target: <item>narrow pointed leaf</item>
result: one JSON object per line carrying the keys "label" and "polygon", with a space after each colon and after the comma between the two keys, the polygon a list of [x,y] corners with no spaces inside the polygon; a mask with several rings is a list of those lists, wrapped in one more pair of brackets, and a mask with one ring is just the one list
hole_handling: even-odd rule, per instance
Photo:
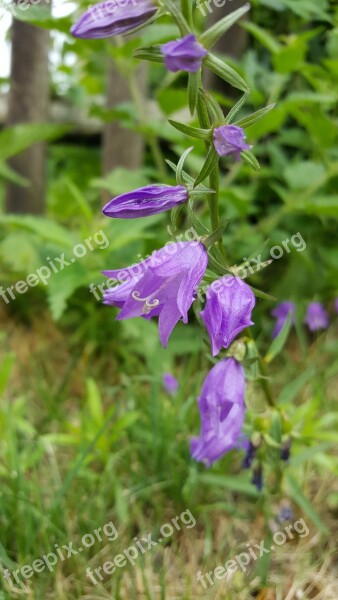
{"label": "narrow pointed leaf", "polygon": [[244,162],[249,166],[255,170],[260,172],[260,165],[256,158],[252,153],[252,152],[248,150],[244,150],[246,151],[241,152],[241,157],[243,161]]}
{"label": "narrow pointed leaf", "polygon": [[248,127],[259,121],[261,119],[275,107],[277,105],[274,103],[271,104],[250,115],[239,120],[234,123],[237,126],[244,128]]}
{"label": "narrow pointed leaf", "polygon": [[240,110],[244,104],[249,95],[248,93],[245,93],[235,105],[229,112],[226,117],[226,123],[229,124],[231,123],[233,119]]}
{"label": "narrow pointed leaf", "polygon": [[248,86],[241,76],[231,67],[221,60],[215,56],[210,53],[204,60],[204,65],[221,78],[232,86],[245,92],[249,92]]}
{"label": "narrow pointed leaf", "polygon": [[215,168],[219,160],[219,157],[215,150],[213,145],[211,144],[207,155],[206,160],[202,168],[200,173],[195,181],[194,187],[195,187],[205,180]]}
{"label": "narrow pointed leaf", "polygon": [[169,119],[169,123],[178,130],[187,135],[194,138],[204,140],[210,140],[212,133],[212,129],[207,129],[195,128]]}
{"label": "narrow pointed leaf", "polygon": [[291,327],[292,320],[291,319],[290,314],[288,314],[287,318],[279,334],[275,338],[269,348],[266,354],[265,358],[265,362],[269,363],[273,361],[276,356],[280,353],[284,346],[288,337],[289,332]]}
{"label": "narrow pointed leaf", "polygon": [[204,46],[205,48],[210,49],[220,38],[225,32],[229,29],[245,14],[250,10],[250,4],[248,3],[242,7],[228,15],[223,18],[212,26],[200,37],[200,41]]}
{"label": "narrow pointed leaf", "polygon": [[158,63],[163,63],[163,55],[159,47],[157,46],[148,46],[150,47],[139,48],[134,51],[133,54],[134,57],[139,59],[146,60]]}
{"label": "narrow pointed leaf", "polygon": [[198,91],[200,86],[201,80],[200,72],[196,72],[194,73],[189,73],[188,80],[188,101],[190,113],[192,115],[194,115],[197,105],[198,95]]}
{"label": "narrow pointed leaf", "polygon": [[206,248],[210,248],[213,245],[218,241],[222,239],[222,235],[228,224],[228,220],[224,222],[209,236],[203,242]]}

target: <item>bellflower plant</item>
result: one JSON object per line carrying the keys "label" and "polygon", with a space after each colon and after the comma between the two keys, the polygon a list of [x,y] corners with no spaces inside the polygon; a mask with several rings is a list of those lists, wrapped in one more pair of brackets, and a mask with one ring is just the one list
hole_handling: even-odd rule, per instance
{"label": "bellflower plant", "polygon": [[[171,244],[153,253],[147,261],[143,261],[140,265],[144,272],[134,280],[132,273],[127,269],[126,281],[115,288],[111,289],[104,294],[104,303],[122,307],[122,309],[116,320],[121,320],[141,316],[148,318],[159,317],[159,332],[162,345],[166,347],[171,333],[178,321],[182,318],[184,323],[188,323],[188,311],[195,298],[195,292],[205,273],[208,261],[207,251],[201,242],[180,242]],[[115,277],[120,271],[105,271],[104,274],[110,277]]]}
{"label": "bellflower plant", "polygon": [[200,314],[208,331],[211,342],[213,356],[217,355],[222,348],[228,348],[237,335],[244,329],[252,325],[251,314],[255,304],[255,297],[250,287],[238,277],[225,276],[221,279],[214,282],[209,288],[207,292],[207,301],[204,309]]}
{"label": "bellflower plant", "polygon": [[313,302],[309,304],[304,322],[308,325],[308,327],[312,332],[323,329],[327,329],[329,325],[329,316],[326,310],[322,304],[318,302]]}
{"label": "bellflower plant", "polygon": [[106,204],[103,209],[103,212],[106,216],[118,218],[132,218],[145,217],[166,211],[188,201],[188,192],[184,186],[156,185],[149,185],[118,196]]}
{"label": "bellflower plant", "polygon": [[[180,39],[135,50],[134,57],[164,64],[170,72],[187,71],[187,101],[192,119],[199,121],[197,126],[170,120],[170,125],[191,138],[204,141],[205,157],[199,173],[193,177],[183,169],[186,156],[194,148],[185,151],[176,164],[166,161],[176,174],[176,185],[172,185],[172,178],[165,179],[165,167],[161,184],[155,183],[115,197],[102,210],[106,216],[125,219],[147,216],[170,210],[171,225],[168,230],[174,241],[153,253],[144,260],[125,269],[103,271],[116,285],[107,289],[104,294],[104,303],[119,308],[118,320],[140,317],[145,319],[158,318],[160,341],[165,348],[171,334],[179,319],[187,324],[189,308],[195,309],[197,321],[202,320],[209,334],[213,357],[223,349],[226,355],[212,367],[204,382],[198,403],[201,420],[201,433],[191,441],[191,454],[194,459],[210,466],[232,448],[249,449],[249,438],[243,434],[245,411],[245,371],[241,361],[245,360],[247,351],[251,353],[247,365],[255,364],[255,375],[271,411],[274,403],[266,371],[267,362],[261,358],[250,335],[236,347],[235,337],[251,325],[256,293],[264,298],[264,294],[254,290],[235,275],[237,269],[231,263],[231,248],[225,248],[223,234],[227,221],[221,222],[219,209],[220,157],[233,156],[255,170],[259,170],[259,164],[246,140],[245,127],[258,121],[272,109],[272,105],[234,122],[237,113],[243,108],[249,92],[248,85],[236,70],[213,54],[212,48],[222,35],[251,8],[248,3],[202,32],[197,29],[201,19],[195,19],[195,8],[191,0],[162,0],[158,9],[155,0],[126,0],[122,6],[117,5],[113,11],[110,2],[104,2],[88,10],[71,30],[76,37],[98,38],[124,34],[155,19],[159,15],[166,14],[180,31]],[[202,74],[205,69],[209,69],[228,84],[241,91],[242,95],[226,116],[213,94],[204,88]],[[194,229],[197,241],[181,242],[178,233],[183,224]],[[166,391],[173,393],[178,384],[166,373],[163,381]],[[246,461],[247,468],[260,459],[254,445]],[[195,204],[202,208],[203,217],[208,217],[207,223],[200,221]],[[255,485],[261,489],[262,479],[252,478]],[[283,320],[280,312],[276,319]]]}
{"label": "bellflower plant", "polygon": [[157,7],[152,0],[123,0],[123,3],[118,0],[108,0],[92,6],[85,12],[71,28],[71,33],[74,37],[87,39],[106,38],[119,35],[124,35],[148,21],[157,12]]}
{"label": "bellflower plant", "polygon": [[233,357],[219,361],[209,372],[204,382],[198,402],[201,421],[201,432],[199,437],[192,439],[190,447],[191,455],[195,460],[204,462],[209,466],[230,450],[241,447],[243,441],[242,428],[244,420],[245,410],[244,398],[245,392],[245,377],[243,368]]}
{"label": "bellflower plant", "polygon": [[164,56],[165,67],[172,72],[184,71],[191,72],[196,72],[200,69],[203,59],[208,53],[206,49],[197,40],[194,34],[190,34],[181,39],[169,42],[161,46],[161,51]]}

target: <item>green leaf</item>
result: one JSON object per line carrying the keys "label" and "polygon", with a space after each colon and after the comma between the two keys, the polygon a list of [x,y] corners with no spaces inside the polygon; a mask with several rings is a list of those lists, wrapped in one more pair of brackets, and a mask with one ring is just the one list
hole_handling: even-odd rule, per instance
{"label": "green leaf", "polygon": [[310,501],[305,497],[302,491],[295,480],[290,474],[286,474],[286,478],[288,482],[290,490],[290,495],[293,499],[303,511],[307,514],[310,519],[322,533],[326,534],[330,533],[328,529],[322,521],[318,514],[312,506]]}
{"label": "green leaf", "polygon": [[72,128],[70,126],[60,125],[54,125],[42,123],[40,124],[21,124],[6,129],[0,132],[0,160],[5,160],[22,152],[32,145],[39,142],[55,139],[62,136]]}
{"label": "green leaf", "polygon": [[241,153],[241,157],[244,163],[251,167],[252,168],[256,171],[260,171],[260,165],[258,161],[255,156],[254,156],[250,150],[246,150],[242,152]]}
{"label": "green leaf", "polygon": [[0,178],[4,179],[4,180],[18,185],[23,187],[27,187],[31,184],[30,183],[28,179],[23,177],[20,175],[13,169],[8,165],[4,162],[0,162]]}
{"label": "green leaf", "polygon": [[254,124],[260,120],[276,106],[276,103],[272,103],[264,108],[259,110],[252,114],[245,117],[234,123],[236,126],[244,128],[248,127]]}
{"label": "green leaf", "polygon": [[277,53],[281,50],[282,46],[277,42],[274,36],[259,26],[252,22],[244,22],[240,25],[250,33],[265,47],[273,54]]}
{"label": "green leaf", "polygon": [[289,313],[282,329],[278,335],[273,341],[265,357],[265,362],[269,363],[280,353],[283,348],[285,344],[291,327],[292,319]]}
{"label": "green leaf", "polygon": [[198,95],[198,91],[201,83],[201,79],[200,72],[194,73],[189,73],[188,80],[188,101],[190,113],[192,115],[194,114],[197,106]]}
{"label": "green leaf", "polygon": [[203,242],[206,248],[210,248],[213,245],[218,241],[222,239],[222,235],[228,224],[228,220],[227,220],[221,224],[215,231],[213,231],[211,235],[206,238]]}
{"label": "green leaf", "polygon": [[196,139],[209,140],[211,139],[212,129],[204,129],[192,127],[176,121],[169,119],[169,123],[178,130],[187,135]]}
{"label": "green leaf", "polygon": [[139,59],[146,60],[158,63],[163,63],[163,55],[159,47],[155,46],[149,46],[151,47],[140,48],[136,49],[133,53],[134,57]]}
{"label": "green leaf", "polygon": [[198,475],[198,481],[201,485],[205,485],[210,486],[217,488],[224,488],[230,491],[234,491],[248,495],[252,497],[259,497],[259,493],[253,485],[247,481],[247,479],[242,476],[233,476],[221,475],[209,473],[203,473]]}
{"label": "green leaf", "polygon": [[202,168],[200,173],[195,181],[194,186],[195,187],[206,179],[215,168],[218,165],[219,157],[213,145],[211,144],[204,164]]}
{"label": "green leaf", "polygon": [[164,5],[170,12],[178,27],[182,36],[182,37],[190,33],[191,33],[190,27],[184,17],[179,8],[174,1],[170,0],[165,0]]}
{"label": "green leaf", "polygon": [[200,36],[199,41],[203,44],[205,48],[210,49],[220,38],[224,33],[228,30],[245,14],[250,10],[250,4],[248,3],[221,19]]}
{"label": "green leaf", "polygon": [[221,78],[232,86],[245,92],[248,92],[249,90],[248,86],[241,76],[231,67],[221,60],[215,56],[210,53],[204,60],[204,65]]}
{"label": "green leaf", "polygon": [[249,95],[248,93],[245,93],[233,107],[229,112],[226,117],[226,123],[229,124],[231,123],[233,119],[242,107],[244,104]]}

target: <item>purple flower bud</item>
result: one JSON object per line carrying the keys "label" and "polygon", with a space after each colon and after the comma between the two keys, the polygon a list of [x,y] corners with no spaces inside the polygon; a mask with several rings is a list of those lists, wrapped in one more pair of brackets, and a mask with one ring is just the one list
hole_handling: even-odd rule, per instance
{"label": "purple flower bud", "polygon": [[220,156],[225,157],[230,155],[234,156],[235,160],[239,161],[241,157],[240,154],[242,151],[250,149],[250,145],[246,144],[245,141],[246,137],[243,129],[234,125],[223,125],[214,129],[213,134],[213,140],[216,151]]}
{"label": "purple flower bud", "polygon": [[71,33],[74,37],[87,39],[106,38],[113,36],[122,35],[126,34],[147,21],[156,13],[157,8],[152,0],[107,0],[90,7],[71,28]]}
{"label": "purple flower bud", "polygon": [[150,216],[170,209],[187,201],[188,197],[188,192],[184,186],[156,185],[149,185],[118,196],[106,204],[103,209],[103,212],[106,216],[118,218],[134,218]]}
{"label": "purple flower bud", "polygon": [[312,332],[317,330],[324,329],[328,328],[329,324],[329,317],[327,312],[322,304],[318,302],[313,302],[309,304],[306,315],[304,321]]}
{"label": "purple flower bud", "polygon": [[256,454],[257,448],[257,447],[253,445],[251,441],[250,441],[246,449],[246,454],[242,462],[242,468],[244,469],[248,469],[251,467]]}
{"label": "purple flower bud", "polygon": [[208,331],[211,342],[213,356],[217,355],[222,347],[227,349],[236,336],[244,329],[249,326],[253,325],[251,318],[251,313],[255,304],[255,297],[250,287],[238,277],[226,276],[210,284],[207,293],[207,301],[204,309],[200,314]]}
{"label": "purple flower bud", "polygon": [[259,465],[254,469],[253,475],[251,481],[252,484],[255,485],[257,490],[260,491],[263,489],[263,474],[262,467],[263,466]]}
{"label": "purple flower bud", "polygon": [[181,242],[169,244],[157,251],[154,251],[150,257],[138,264],[122,270],[102,271],[107,276],[123,282],[116,287],[111,288],[104,293],[104,303],[123,308],[116,320],[121,320],[141,316],[148,319],[159,316],[159,331],[161,343],[166,347],[171,333],[178,321],[182,318],[184,323],[188,323],[188,311],[195,298],[196,288],[203,278],[208,262],[207,252],[203,244],[197,241]]}
{"label": "purple flower bud", "polygon": [[161,51],[164,56],[165,67],[172,72],[182,71],[193,72],[197,72],[201,66],[202,60],[208,53],[201,43],[200,44],[192,33],[182,38],[169,42],[161,46]]}
{"label": "purple flower bud", "polygon": [[200,437],[191,439],[190,451],[192,456],[195,460],[204,462],[209,466],[230,450],[241,447],[242,429],[245,413],[244,397],[245,393],[245,378],[243,366],[233,358],[226,358],[217,363],[208,374],[202,386],[201,395],[198,400],[201,420],[201,428]]}
{"label": "purple flower bud", "polygon": [[178,390],[179,385],[177,380],[172,374],[168,373],[164,373],[163,378],[163,384],[165,391],[169,394],[176,394]]}
{"label": "purple flower bud", "polygon": [[285,462],[288,462],[290,457],[291,447],[291,440],[289,440],[289,441],[285,443],[281,449],[280,456],[281,460]]}
{"label": "purple flower bud", "polygon": [[279,334],[282,329],[289,314],[291,314],[292,319],[292,323],[294,323],[295,304],[291,302],[282,302],[275,307],[271,313],[276,319],[276,323],[272,335],[273,339]]}

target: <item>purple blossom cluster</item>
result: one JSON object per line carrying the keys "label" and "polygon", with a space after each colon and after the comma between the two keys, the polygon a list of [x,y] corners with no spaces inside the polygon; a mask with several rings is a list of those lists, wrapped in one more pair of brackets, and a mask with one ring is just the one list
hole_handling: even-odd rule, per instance
{"label": "purple blossom cluster", "polygon": [[[328,329],[329,323],[329,315],[323,304],[319,302],[311,302],[307,307],[306,314],[304,322],[308,327],[311,332]],[[283,328],[288,317],[290,315],[292,324],[295,324],[295,315],[296,307],[294,303],[289,301],[284,301],[276,306],[271,312],[272,316],[276,318],[276,323],[272,335],[274,339],[277,336]],[[338,315],[338,297],[335,301],[335,310]]]}

